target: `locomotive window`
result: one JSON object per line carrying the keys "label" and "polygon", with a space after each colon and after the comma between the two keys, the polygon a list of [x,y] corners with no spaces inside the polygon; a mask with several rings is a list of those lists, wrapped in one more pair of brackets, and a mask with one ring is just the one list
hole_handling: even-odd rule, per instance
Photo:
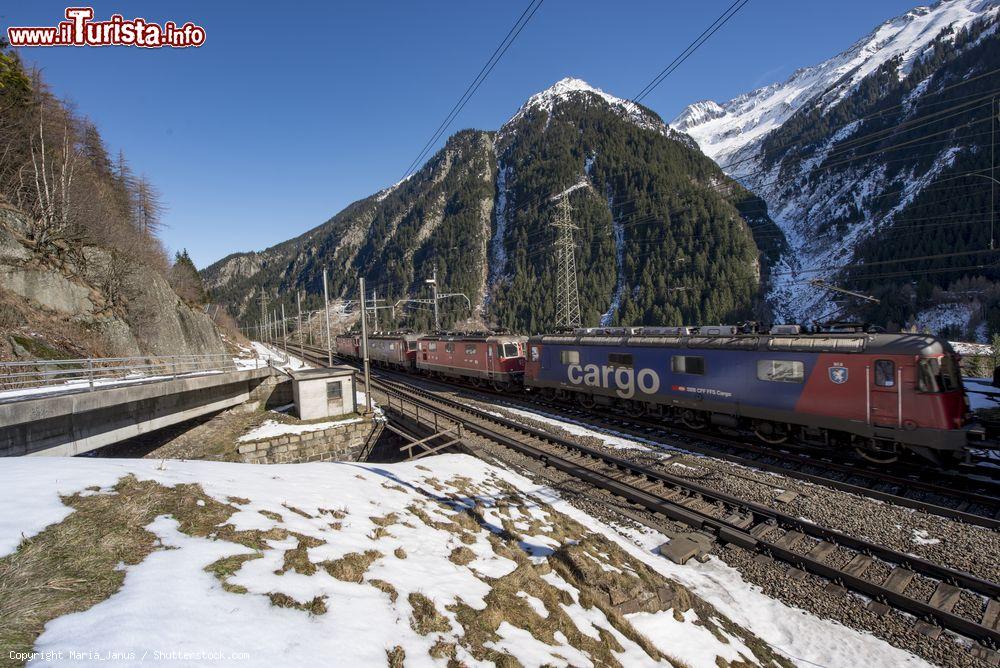
{"label": "locomotive window", "polygon": [[538,346],[530,346],[530,357],[531,361],[536,362],[540,359],[540,350]]}
{"label": "locomotive window", "polygon": [[446,343],[445,347],[445,351],[449,353],[453,352],[454,350],[454,344],[452,343]]}
{"label": "locomotive window", "polygon": [[619,367],[633,367],[633,355],[625,353],[609,353],[608,360],[609,365]]}
{"label": "locomotive window", "polygon": [[918,369],[918,390],[922,392],[948,392],[958,390],[960,386],[960,375],[953,359],[948,357],[940,358],[927,358],[919,360]]}
{"label": "locomotive window", "polygon": [[390,351],[394,351],[395,349],[395,344],[394,342],[390,342],[388,347]]}
{"label": "locomotive window", "polygon": [[417,350],[417,345],[415,341],[411,341],[409,342],[408,343],[408,350],[413,351]]}
{"label": "locomotive window", "polygon": [[465,347],[465,354],[468,355],[475,355],[477,350],[477,347],[473,344],[467,344]]}
{"label": "locomotive window", "polygon": [[580,358],[579,351],[571,350],[560,351],[560,363],[566,365],[575,364],[579,364]]}
{"label": "locomotive window", "polygon": [[428,345],[428,349],[431,351],[436,351],[437,349],[437,343],[435,342],[430,342]]}
{"label": "locomotive window", "polygon": [[671,368],[674,373],[679,373],[700,375],[704,375],[705,371],[704,358],[700,356],[682,356],[678,355],[671,358]]}
{"label": "locomotive window", "polygon": [[895,365],[893,361],[887,360],[877,360],[875,363],[875,382],[876,386],[887,387],[895,387]]}
{"label": "locomotive window", "polygon": [[786,360],[760,360],[757,364],[757,376],[759,380],[778,382],[787,382],[800,383],[804,382],[804,366],[802,362]]}
{"label": "locomotive window", "polygon": [[518,356],[518,347],[516,343],[507,343],[503,345],[503,357],[508,358],[513,358]]}

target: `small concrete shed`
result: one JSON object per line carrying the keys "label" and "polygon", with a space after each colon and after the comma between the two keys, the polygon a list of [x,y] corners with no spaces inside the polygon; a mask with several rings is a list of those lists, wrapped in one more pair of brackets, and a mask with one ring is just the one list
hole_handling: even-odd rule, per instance
{"label": "small concrete shed", "polygon": [[356,412],[355,372],[353,368],[344,366],[336,366],[329,368],[321,368],[292,371],[294,400],[300,419],[305,420],[319,419]]}

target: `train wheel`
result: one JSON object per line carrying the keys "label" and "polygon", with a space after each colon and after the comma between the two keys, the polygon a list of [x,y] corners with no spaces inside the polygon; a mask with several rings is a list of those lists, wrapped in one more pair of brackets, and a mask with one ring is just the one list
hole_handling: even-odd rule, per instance
{"label": "train wheel", "polygon": [[626,403],[625,408],[626,413],[631,417],[643,417],[646,413],[646,408],[644,404],[640,402],[633,402],[635,401]]}
{"label": "train wheel", "polygon": [[703,412],[687,409],[681,412],[680,417],[682,423],[689,428],[695,430],[699,430],[703,429],[707,426],[708,422]]}
{"label": "train wheel", "polygon": [[577,400],[579,404],[583,407],[587,409],[592,409],[596,404],[594,397],[581,393],[577,395]]}
{"label": "train wheel", "polygon": [[787,428],[783,425],[767,422],[758,422],[753,431],[757,437],[764,442],[770,444],[781,444],[787,441],[789,436]]}
{"label": "train wheel", "polygon": [[859,456],[874,463],[881,464],[891,464],[897,462],[899,458],[899,454],[894,445],[887,448],[882,446],[878,441],[872,439],[859,445],[855,445],[855,450]]}

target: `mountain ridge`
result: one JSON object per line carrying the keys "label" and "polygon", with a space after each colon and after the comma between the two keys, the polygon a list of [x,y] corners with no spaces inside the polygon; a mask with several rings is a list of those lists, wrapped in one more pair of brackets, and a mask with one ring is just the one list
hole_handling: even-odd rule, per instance
{"label": "mountain ridge", "polygon": [[[958,299],[950,284],[980,275],[993,282],[1000,278],[992,270],[931,261],[919,271],[902,263],[894,272],[859,269],[869,262],[890,263],[902,258],[987,248],[988,240],[979,224],[990,207],[982,184],[952,183],[977,168],[988,168],[988,137],[980,131],[989,120],[988,100],[1000,87],[1000,52],[996,45],[998,3],[994,0],[943,0],[929,7],[921,7],[884,22],[843,52],[815,66],[802,68],[783,82],[756,89],[717,106],[722,114],[704,102],[689,106],[675,119],[674,128],[685,131],[729,174],[765,201],[791,247],[778,264],[768,297],[780,319],[803,321],[834,313],[829,291],[809,285],[810,279],[820,279],[871,292],[882,301],[879,306],[848,305],[847,314],[895,327],[941,325],[932,313],[944,299]],[[980,338],[1000,328],[994,305],[1000,288],[987,287],[974,296],[975,305],[949,334]],[[991,317],[995,322],[985,328],[980,324]]]}
{"label": "mountain ridge", "polygon": [[[322,265],[333,269],[330,289],[336,298],[354,298],[356,274],[365,275],[381,297],[389,300],[426,298],[424,280],[436,271],[441,287],[468,295],[473,309],[447,320],[533,331],[554,326],[554,295],[537,285],[554,285],[552,196],[577,184],[568,196],[574,209],[581,280],[581,300],[587,323],[659,323],[685,320],[746,318],[765,310],[758,291],[773,258],[772,246],[780,235],[757,200],[755,211],[744,218],[740,207],[754,196],[724,175],[684,134],[674,131],[654,111],[567,76],[527,100],[497,131],[462,130],[413,175],[354,203],[324,223],[295,238],[259,252],[233,254],[203,270],[207,286],[244,319],[255,317],[255,293],[263,286],[293,307],[295,289],[307,291],[305,307],[318,305]],[[404,303],[401,308],[413,310],[412,327],[427,327],[428,315],[420,304]],[[712,280],[723,284],[716,295],[707,288]],[[756,229],[767,231],[759,248]],[[667,194],[652,198],[648,192],[659,190]]]}

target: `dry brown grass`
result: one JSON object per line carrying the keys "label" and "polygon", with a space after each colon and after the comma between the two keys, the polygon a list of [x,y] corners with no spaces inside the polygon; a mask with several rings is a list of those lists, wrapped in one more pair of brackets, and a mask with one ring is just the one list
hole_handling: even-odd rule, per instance
{"label": "dry brown grass", "polygon": [[397,512],[392,512],[383,516],[370,517],[371,521],[378,527],[386,527],[398,522],[399,516]]}
{"label": "dry brown grass", "polygon": [[329,514],[335,519],[341,520],[347,517],[348,513],[348,509],[345,507],[340,508],[331,509],[325,508],[318,508],[318,512],[322,515],[323,514]]}
{"label": "dry brown grass", "polygon": [[318,539],[298,533],[291,533],[298,540],[297,547],[285,551],[282,568],[275,572],[277,574],[282,575],[290,571],[294,571],[303,575],[312,575],[317,571],[317,567],[309,560],[307,550],[324,544],[324,542]]}
{"label": "dry brown grass", "polygon": [[332,576],[343,581],[361,583],[364,575],[373,562],[382,557],[382,553],[375,550],[368,550],[363,553],[350,553],[336,560],[322,562],[320,565]]}
{"label": "dry brown grass", "polygon": [[252,554],[236,555],[220,559],[206,566],[204,570],[213,574],[219,579],[224,590],[233,593],[243,594],[247,593],[246,588],[239,585],[235,585],[229,582],[228,578],[240,570],[245,562],[254,559],[264,556],[260,551]]}
{"label": "dry brown grass", "polygon": [[405,664],[405,652],[402,647],[397,645],[390,650],[386,650],[387,662],[388,668],[403,668]]}
{"label": "dry brown grass", "polygon": [[403,547],[397,547],[394,551],[394,556],[399,559],[407,559],[407,554]]}
{"label": "dry brown grass", "polygon": [[422,635],[438,632],[447,632],[451,628],[448,619],[438,611],[433,602],[429,598],[422,594],[415,592],[409,594],[407,599],[413,610],[410,621],[411,627],[418,633]]}
{"label": "dry brown grass", "polygon": [[372,586],[382,591],[388,595],[392,603],[395,603],[398,597],[398,592],[392,584],[384,580],[378,579],[371,579],[366,582]]}
{"label": "dry brown grass", "polygon": [[289,596],[283,593],[272,593],[267,594],[271,604],[277,607],[292,608],[307,612],[312,615],[321,615],[327,613],[327,608],[325,602],[326,596],[317,596],[306,603],[301,603]]}
{"label": "dry brown grass", "polygon": [[290,505],[286,503],[283,503],[282,506],[290,511],[308,519],[313,519],[314,516],[296,507]]}
{"label": "dry brown grass", "polygon": [[[15,552],[0,560],[0,647],[14,651],[30,651],[35,639],[49,620],[74,612],[85,610],[114,594],[124,581],[124,572],[117,568],[119,563],[138,564],[157,547],[156,537],[143,528],[160,515],[170,515],[178,520],[181,531],[192,535],[207,536],[236,509],[208,498],[198,486],[182,485],[168,488],[149,481],[140,482],[130,475],[119,481],[112,494],[64,497],[63,501],[75,511],[62,521],[23,541]],[[206,505],[197,506],[199,499]]]}
{"label": "dry brown grass", "polygon": [[428,651],[431,657],[439,659],[450,658],[449,665],[455,660],[457,647],[455,643],[449,642],[440,637]]}
{"label": "dry brown grass", "polygon": [[452,550],[449,556],[449,560],[457,565],[464,566],[470,563],[476,559],[476,555],[468,547],[462,546]]}

